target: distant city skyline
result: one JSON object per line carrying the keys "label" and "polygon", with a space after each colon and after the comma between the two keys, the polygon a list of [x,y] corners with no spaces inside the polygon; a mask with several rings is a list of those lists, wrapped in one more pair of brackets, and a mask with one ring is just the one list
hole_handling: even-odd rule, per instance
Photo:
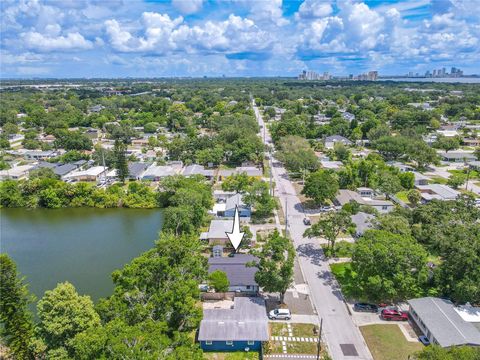
{"label": "distant city skyline", "polygon": [[451,74],[451,68],[461,69],[464,75],[480,74],[480,18],[477,1],[450,1],[418,0],[394,1],[371,0],[359,1],[348,0],[336,1],[319,0],[263,1],[233,0],[229,1],[205,0],[149,0],[143,1],[97,0],[59,1],[22,0],[2,2],[1,11],[0,67],[2,78],[63,77],[77,78],[152,77],[286,76],[297,77],[302,71],[318,73],[324,79],[334,76],[367,76],[370,71],[378,71],[379,76],[399,75],[426,76],[444,68]]}

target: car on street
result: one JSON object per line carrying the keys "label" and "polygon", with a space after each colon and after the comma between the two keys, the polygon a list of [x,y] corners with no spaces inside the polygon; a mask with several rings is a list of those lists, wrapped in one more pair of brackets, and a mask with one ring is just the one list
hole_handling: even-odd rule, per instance
{"label": "car on street", "polygon": [[308,225],[307,226],[311,225],[311,220],[307,217],[306,216],[303,220],[304,225]]}
{"label": "car on street", "polygon": [[383,320],[392,321],[408,321],[408,313],[397,310],[391,309],[383,309],[380,316]]}
{"label": "car on street", "polygon": [[430,345],[430,341],[429,340],[426,336],[423,335],[418,338],[421,343],[426,346]]}
{"label": "car on street", "polygon": [[373,304],[365,303],[355,303],[353,307],[353,310],[357,312],[366,312],[377,313],[378,311],[378,306]]}
{"label": "car on street", "polygon": [[291,313],[289,309],[282,308],[278,308],[278,309],[271,310],[268,315],[269,319],[274,320],[290,320],[291,318]]}

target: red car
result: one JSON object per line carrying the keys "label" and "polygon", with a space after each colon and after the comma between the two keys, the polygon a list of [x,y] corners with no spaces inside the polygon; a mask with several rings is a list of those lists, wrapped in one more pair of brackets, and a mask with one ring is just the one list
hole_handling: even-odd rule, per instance
{"label": "red car", "polygon": [[381,311],[381,315],[380,315],[383,320],[392,321],[390,320],[397,321],[407,321],[408,319],[408,314],[409,313],[391,309],[385,309]]}

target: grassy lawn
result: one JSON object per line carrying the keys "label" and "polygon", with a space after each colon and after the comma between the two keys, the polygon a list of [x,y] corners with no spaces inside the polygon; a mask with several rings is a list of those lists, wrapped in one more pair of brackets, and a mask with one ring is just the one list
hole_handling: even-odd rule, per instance
{"label": "grassy lawn", "polygon": [[[309,342],[286,342],[287,350],[287,354],[313,354],[313,355],[317,353],[317,343]],[[279,341],[270,341],[268,345],[269,349],[266,353],[271,354],[283,354],[282,343]]]}
{"label": "grassy lawn", "polygon": [[408,191],[401,191],[394,195],[397,197],[397,198],[407,204],[411,204],[410,203],[407,196]]}
{"label": "grassy lawn", "polygon": [[[336,252],[335,256],[338,257],[351,257],[354,245],[354,243],[352,243],[345,241],[338,241],[335,246]],[[325,256],[330,257],[331,257],[331,248],[329,248],[328,244],[321,244],[321,246],[324,252]]]}
{"label": "grassy lawn", "polygon": [[355,297],[355,290],[356,288],[354,280],[355,278],[355,274],[351,268],[351,263],[346,262],[344,263],[331,264],[330,267],[337,280],[341,286],[343,295],[348,299]]}
{"label": "grassy lawn", "polygon": [[363,336],[375,360],[407,360],[409,355],[421,350],[424,346],[418,342],[408,342],[405,338],[398,325],[369,325],[360,327]]}
{"label": "grassy lawn", "polygon": [[314,334],[313,330],[314,328],[317,330],[317,335],[319,329],[318,326],[311,324],[291,324],[292,326],[292,333],[294,337],[317,337],[319,336]]}
{"label": "grassy lawn", "polygon": [[[289,325],[291,325],[292,331],[292,337],[315,337],[319,336],[314,334],[313,330],[314,326],[318,331],[318,326],[311,324],[307,324],[293,323]],[[272,336],[288,336],[287,324],[283,323],[271,322],[270,324],[270,328]]]}
{"label": "grassy lawn", "polygon": [[258,360],[260,355],[256,352],[210,352],[204,352],[204,359],[209,360]]}
{"label": "grassy lawn", "polygon": [[442,177],[438,176],[431,176],[431,181],[430,179],[429,183],[434,184],[446,184],[448,180]]}

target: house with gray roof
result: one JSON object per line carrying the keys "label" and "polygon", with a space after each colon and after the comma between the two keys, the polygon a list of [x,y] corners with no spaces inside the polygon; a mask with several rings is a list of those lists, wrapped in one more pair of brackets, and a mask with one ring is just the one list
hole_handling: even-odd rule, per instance
{"label": "house with gray roof", "polygon": [[[387,213],[393,210],[395,205],[391,201],[385,200],[381,200],[369,197],[362,197],[360,193],[351,190],[341,189],[338,193],[334,200],[335,205],[342,206],[351,202],[355,202],[361,205],[366,205],[372,207],[381,213]],[[364,193],[363,187],[358,189]]]}
{"label": "house with gray roof", "polygon": [[229,280],[229,291],[240,292],[244,293],[257,294],[259,290],[259,286],[255,280],[255,275],[258,269],[255,267],[248,267],[246,263],[253,262],[257,262],[260,260],[251,254],[241,254],[237,253],[232,257],[211,257],[208,261],[209,267],[208,272],[210,273],[216,270],[220,270],[226,273]]}
{"label": "house with gray roof", "polygon": [[214,170],[205,169],[205,167],[197,164],[192,164],[185,167],[182,172],[182,175],[187,177],[197,175],[205,176],[204,177],[209,180],[212,180],[214,176]]}
{"label": "house with gray roof", "polygon": [[434,199],[443,201],[454,200],[460,195],[460,193],[447,185],[439,184],[431,184],[427,185],[415,185],[415,188],[420,192],[421,198],[422,203],[427,203]]}
{"label": "house with gray roof", "polygon": [[480,330],[471,323],[464,320],[456,309],[451,301],[444,299],[429,297],[408,300],[410,317],[418,326],[423,333],[429,340],[432,344],[436,344],[442,347],[460,346],[464,345],[469,346],[480,346]]}
{"label": "house with gray roof", "polygon": [[198,340],[203,351],[256,351],[260,350],[262,341],[269,341],[269,337],[268,319],[266,313],[265,301],[259,297],[235,297],[233,307],[228,309],[221,308],[207,309],[203,309],[203,318],[200,324],[198,335]]}
{"label": "house with gray roof", "polygon": [[364,233],[366,231],[373,228],[373,226],[372,222],[375,217],[371,214],[370,214],[363,212],[359,212],[356,214],[351,216],[351,218],[352,222],[356,225],[355,236],[356,238],[361,237]]}
{"label": "house with gray roof", "polygon": [[350,146],[354,144],[348,139],[342,136],[338,135],[333,135],[325,138],[324,141],[325,148],[329,149],[333,149],[335,144],[337,143],[341,143],[345,145],[346,146]]}
{"label": "house with gray roof", "polygon": [[206,236],[210,245],[224,245],[229,243],[229,239],[225,232],[231,232],[233,227],[233,220],[212,220],[210,224],[208,232]]}
{"label": "house with gray roof", "polygon": [[262,177],[263,173],[261,169],[255,166],[239,166],[241,167],[237,167],[234,169],[222,169],[218,172],[219,180],[222,181],[227,177],[233,175],[238,175],[244,173],[252,177]]}

